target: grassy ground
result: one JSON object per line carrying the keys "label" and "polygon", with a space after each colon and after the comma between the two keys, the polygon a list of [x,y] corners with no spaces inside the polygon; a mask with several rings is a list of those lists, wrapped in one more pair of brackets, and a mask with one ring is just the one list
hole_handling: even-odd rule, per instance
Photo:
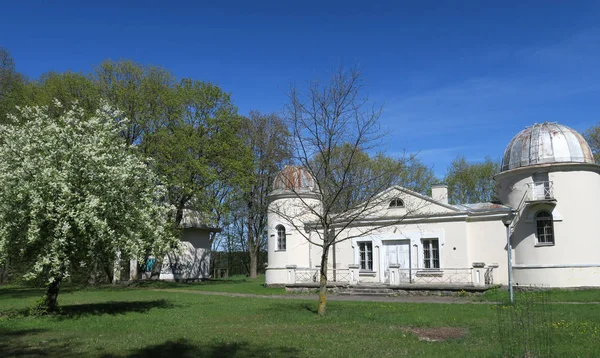
{"label": "grassy ground", "polygon": [[268,288],[264,287],[264,274],[255,279],[251,279],[245,276],[234,276],[228,279],[214,280],[192,283],[183,283],[159,281],[146,281],[132,284],[131,287],[146,288],[155,288],[164,289],[173,288],[216,292],[239,293],[244,293],[262,295],[280,295],[285,294],[285,288]]}
{"label": "grassy ground", "polygon": [[[37,301],[40,291],[15,287],[0,288],[0,356],[70,356],[197,357],[252,357],[275,356],[287,357],[358,356],[465,357],[498,357],[502,351],[499,343],[497,307],[487,304],[423,304],[356,302],[329,302],[329,315],[322,319],[315,314],[316,303],[305,299],[291,300],[213,296],[177,292],[155,291],[135,287],[72,290],[61,293],[59,301],[63,309],[62,314],[50,317],[35,317],[27,315],[27,309]],[[551,336],[554,356],[594,357],[600,349],[600,306],[592,304],[570,305],[552,304],[551,323],[543,333]],[[252,280],[206,285],[186,285],[186,287],[210,287],[228,292],[242,292],[238,285],[247,285],[254,291]],[[419,334],[423,337],[459,337],[440,342],[419,341]]]}

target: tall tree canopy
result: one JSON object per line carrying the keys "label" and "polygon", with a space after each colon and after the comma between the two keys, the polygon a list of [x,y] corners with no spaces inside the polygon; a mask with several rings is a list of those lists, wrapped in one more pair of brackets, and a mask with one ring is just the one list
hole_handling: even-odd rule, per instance
{"label": "tall tree canopy", "polygon": [[117,61],[107,60],[95,69],[94,80],[102,98],[106,99],[111,105],[122,110],[122,115],[129,120],[121,133],[128,145],[139,143],[144,135],[154,132],[158,128],[180,117],[182,105],[178,97],[179,93],[176,89],[176,81],[171,72],[161,67],[151,66],[146,66],[130,61]]}
{"label": "tall tree canopy", "polygon": [[586,140],[590,146],[596,163],[600,163],[600,122],[598,124],[586,130],[583,135]]}
{"label": "tall tree canopy", "polygon": [[[377,153],[372,156],[360,149],[353,149],[350,143],[343,143],[343,145],[333,148],[329,155],[329,159],[332,172],[329,178],[319,178],[319,182],[327,186],[326,190],[333,190],[340,180],[345,180],[348,184],[345,190],[341,191],[333,205],[333,211],[338,212],[343,212],[352,208],[364,201],[369,199],[372,195],[392,186],[398,185],[417,192],[425,194],[437,180],[432,170],[426,166],[414,156],[407,156],[394,158],[383,153]],[[324,156],[318,155],[314,160],[313,166],[323,166]]]}
{"label": "tall tree canopy", "polygon": [[7,49],[0,47],[0,123],[5,122],[7,113],[14,111],[16,105],[21,105],[25,103],[25,79],[21,74],[17,72],[14,60]]}
{"label": "tall tree canopy", "polygon": [[124,142],[119,133],[125,123],[115,120],[120,114],[105,104],[92,116],[87,116],[82,108],[74,106],[68,108],[58,117],[51,116],[48,107],[27,107],[11,118],[15,124],[0,125],[0,182],[0,260],[14,258],[27,265],[26,278],[41,278],[48,284],[44,305],[47,310],[56,310],[60,283],[75,269],[92,268],[97,260],[114,262],[118,252],[128,258],[141,259],[149,253],[159,256],[177,243],[169,223],[170,207],[162,202],[163,190],[156,177],[146,164],[130,151],[124,150]]}
{"label": "tall tree canopy", "polygon": [[251,150],[252,156],[252,171],[249,185],[242,193],[242,207],[240,211],[244,212],[243,218],[246,222],[246,234],[247,238],[246,245],[250,260],[249,271],[251,277],[257,277],[257,265],[260,251],[266,245],[268,196],[271,190],[271,186],[277,174],[291,158],[291,135],[282,119],[275,114],[264,115],[256,111],[251,111],[249,116],[244,122],[242,132],[245,146]]}
{"label": "tall tree canopy", "polygon": [[167,199],[177,210],[176,223],[181,222],[185,208],[198,210],[207,214],[208,224],[218,225],[226,204],[225,198],[232,187],[245,187],[248,183],[251,164],[250,152],[244,144],[240,134],[243,118],[237,114],[237,108],[232,104],[230,96],[217,86],[200,81],[184,80],[176,88],[176,96],[179,102],[179,116],[171,119],[163,126],[145,136],[141,144],[142,150],[154,159],[152,166],[164,180],[167,187]]}
{"label": "tall tree canopy", "polygon": [[448,169],[446,174],[445,181],[448,186],[449,203],[458,204],[485,202],[489,202],[497,199],[497,185],[493,178],[500,171],[500,164],[487,156],[483,162],[475,163],[469,163],[464,156],[459,156],[453,160]]}

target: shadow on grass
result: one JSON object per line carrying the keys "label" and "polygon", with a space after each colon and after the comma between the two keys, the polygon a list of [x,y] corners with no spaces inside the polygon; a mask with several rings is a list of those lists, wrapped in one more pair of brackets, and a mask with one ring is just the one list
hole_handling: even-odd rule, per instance
{"label": "shadow on grass", "polygon": [[[145,313],[152,309],[157,308],[166,309],[175,307],[172,303],[166,300],[155,300],[151,301],[112,301],[99,303],[95,303],[71,305],[64,305],[60,306],[60,312],[51,316],[61,319],[69,319],[89,316],[110,315],[116,315],[130,313]],[[11,317],[28,316],[32,315],[29,308],[20,310],[0,312],[0,316]]]}
{"label": "shadow on grass", "polygon": [[[289,357],[299,357],[299,352],[296,348],[288,347],[263,347],[246,342],[224,343],[217,343],[205,345],[196,344],[184,339],[180,339],[175,341],[168,341],[164,343],[146,347],[131,353],[126,356],[132,358],[161,357],[181,357],[185,358],[192,357]],[[118,357],[113,355],[103,355],[104,358]]]}
{"label": "shadow on grass", "polygon": [[[43,296],[46,290],[43,288],[16,287],[15,287],[9,288],[0,288],[0,300],[5,299],[25,299],[33,297],[39,297]],[[64,289],[61,289],[61,293],[69,293],[77,290],[77,288],[68,288]]]}
{"label": "shadow on grass", "polygon": [[145,313],[152,309],[157,308],[165,309],[166,308],[172,308],[175,306],[167,300],[161,299],[162,300],[142,301],[111,301],[107,302],[61,306],[61,311],[59,316],[65,318],[77,318],[85,316],[110,315],[116,315],[134,312],[139,313]]}
{"label": "shadow on grass", "polygon": [[13,331],[0,329],[0,356],[5,357],[18,357],[22,356],[31,357],[63,357],[74,356],[66,342],[60,342],[56,340],[48,341],[44,341],[38,340],[33,343],[22,340],[27,336],[47,332],[43,329],[30,329]]}
{"label": "shadow on grass", "polygon": [[313,302],[274,302],[268,305],[265,310],[271,313],[281,313],[285,314],[300,313],[304,313],[309,312],[314,314],[318,314],[318,303],[316,300]]}
{"label": "shadow on grass", "polygon": [[223,285],[226,284],[252,284],[254,283],[258,286],[264,287],[263,283],[252,279],[245,278],[243,279],[208,279],[200,281],[189,282],[181,281],[168,281],[150,280],[146,280],[134,281],[126,285],[127,287],[136,288],[183,288],[197,286]]}

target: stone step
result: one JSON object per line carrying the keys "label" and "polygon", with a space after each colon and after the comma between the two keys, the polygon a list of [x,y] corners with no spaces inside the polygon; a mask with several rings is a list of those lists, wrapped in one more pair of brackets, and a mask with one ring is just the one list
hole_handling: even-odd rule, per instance
{"label": "stone step", "polygon": [[339,292],[339,294],[346,295],[390,295],[394,294],[394,290],[388,289],[373,289],[363,288],[359,289],[355,288],[352,288]]}

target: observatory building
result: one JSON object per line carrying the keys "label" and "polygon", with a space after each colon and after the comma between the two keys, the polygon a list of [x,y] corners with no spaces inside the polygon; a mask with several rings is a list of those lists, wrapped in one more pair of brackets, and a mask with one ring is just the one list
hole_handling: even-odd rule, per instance
{"label": "observatory building", "polygon": [[[349,223],[344,212],[333,216],[338,242],[330,248],[327,262],[328,278],[331,282],[355,285],[374,283],[402,287],[434,285],[438,287],[482,287],[508,283],[507,232],[510,237],[514,284],[520,286],[565,287],[600,286],[600,205],[600,166],[596,164],[589,146],[581,135],[569,127],[555,123],[544,123],[531,126],[518,133],[509,143],[504,153],[500,172],[495,178],[499,187],[499,202],[452,205],[448,203],[447,186],[435,185],[429,197],[395,185],[377,195],[374,207],[368,213]],[[268,224],[268,265],[266,271],[266,283],[272,285],[291,285],[317,282],[321,261],[323,232],[317,221],[321,209],[320,192],[316,181],[305,167],[286,166],[276,177],[270,197]]]}

